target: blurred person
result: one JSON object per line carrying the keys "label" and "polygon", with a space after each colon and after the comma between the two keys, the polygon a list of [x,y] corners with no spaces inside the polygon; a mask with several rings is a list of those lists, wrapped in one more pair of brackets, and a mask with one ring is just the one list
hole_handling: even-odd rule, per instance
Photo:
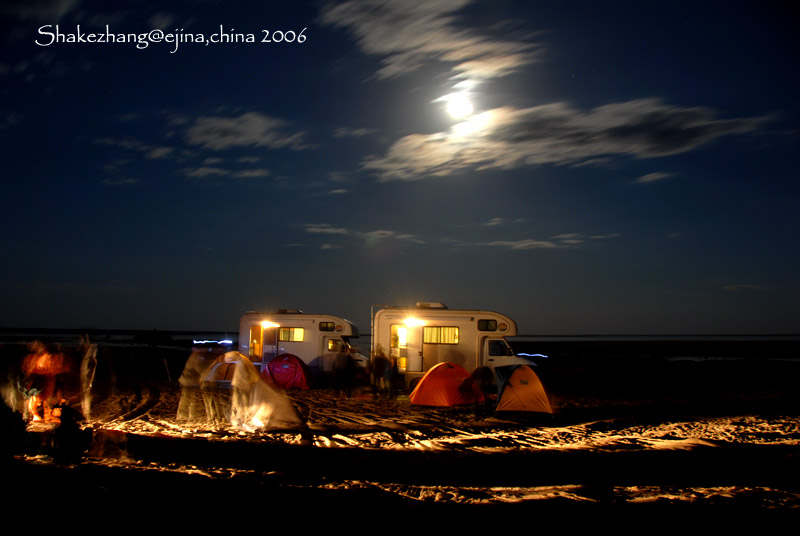
{"label": "blurred person", "polygon": [[200,381],[202,377],[218,356],[220,352],[208,347],[194,347],[186,363],[181,376],[178,380],[181,386],[181,394],[176,419],[180,421],[188,422],[195,421],[207,421],[208,417],[200,387]]}

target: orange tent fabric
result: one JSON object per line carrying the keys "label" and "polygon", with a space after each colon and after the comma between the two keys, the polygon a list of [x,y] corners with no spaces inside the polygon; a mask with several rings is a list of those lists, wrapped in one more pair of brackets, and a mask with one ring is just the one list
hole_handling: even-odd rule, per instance
{"label": "orange tent fabric", "polygon": [[410,402],[415,405],[436,406],[450,406],[477,403],[485,400],[484,396],[469,373],[457,363],[443,362],[436,365],[425,374],[409,397]]}
{"label": "orange tent fabric", "polygon": [[496,411],[518,411],[535,412],[552,414],[553,411],[541,380],[529,365],[496,367],[495,372],[498,378],[498,397]]}

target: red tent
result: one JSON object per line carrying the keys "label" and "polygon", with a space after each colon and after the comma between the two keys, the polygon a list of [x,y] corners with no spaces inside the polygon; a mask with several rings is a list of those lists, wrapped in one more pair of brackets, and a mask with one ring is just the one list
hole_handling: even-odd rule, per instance
{"label": "red tent", "polygon": [[292,354],[281,354],[268,363],[261,373],[263,379],[269,384],[274,387],[284,389],[298,388],[299,389],[311,389],[312,374],[308,365],[297,356]]}
{"label": "red tent", "polygon": [[436,365],[425,374],[409,397],[410,402],[417,405],[436,406],[451,406],[481,402],[485,400],[481,391],[471,376],[464,368],[457,364],[448,362],[443,362]]}

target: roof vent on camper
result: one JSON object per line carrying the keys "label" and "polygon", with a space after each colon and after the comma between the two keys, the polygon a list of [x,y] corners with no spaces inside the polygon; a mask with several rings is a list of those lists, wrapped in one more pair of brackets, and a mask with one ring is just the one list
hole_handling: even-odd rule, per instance
{"label": "roof vent on camper", "polygon": [[449,309],[444,303],[438,302],[417,302],[416,307],[420,309]]}
{"label": "roof vent on camper", "polygon": [[302,310],[296,309],[279,309],[278,312],[280,314],[302,314]]}

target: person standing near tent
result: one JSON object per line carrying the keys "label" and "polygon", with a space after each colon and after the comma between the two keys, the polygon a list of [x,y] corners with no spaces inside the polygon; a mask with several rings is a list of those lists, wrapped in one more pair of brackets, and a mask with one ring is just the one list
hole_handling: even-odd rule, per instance
{"label": "person standing near tent", "polygon": [[382,346],[379,343],[376,353],[373,357],[372,362],[372,372],[371,377],[374,394],[382,394],[386,386],[387,369],[389,366],[389,361],[383,350]]}
{"label": "person standing near tent", "polygon": [[397,356],[392,355],[387,358],[387,363],[384,374],[384,381],[387,397],[393,400],[394,396],[394,386],[398,373],[398,369]]}

